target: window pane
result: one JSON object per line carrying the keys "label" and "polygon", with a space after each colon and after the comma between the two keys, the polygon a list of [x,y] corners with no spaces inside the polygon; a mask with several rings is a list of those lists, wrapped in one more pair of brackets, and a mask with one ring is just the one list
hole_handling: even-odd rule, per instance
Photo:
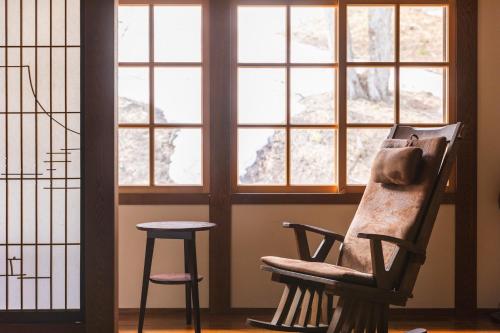
{"label": "window pane", "polygon": [[172,62],[201,62],[202,36],[201,31],[202,29],[201,25],[202,21],[201,16],[202,11],[200,6],[155,6],[154,11],[154,17],[155,33],[154,37],[155,53],[155,61]]}
{"label": "window pane", "polygon": [[330,7],[291,7],[291,61],[298,63],[331,63],[335,62],[335,55],[336,37],[335,39],[336,22],[335,9]]}
{"label": "window pane", "polygon": [[238,122],[241,124],[272,124],[285,123],[286,119],[286,72],[284,68],[239,68],[238,73]]}
{"label": "window pane", "polygon": [[445,88],[445,69],[441,68],[400,68],[400,119],[402,123],[441,123],[445,122],[444,104]]}
{"label": "window pane", "polygon": [[336,114],[335,110],[336,100],[336,73],[334,68],[291,68],[291,122],[295,124],[330,124],[336,122]]}
{"label": "window pane", "polygon": [[445,49],[446,21],[446,7],[438,6],[417,6],[413,7],[409,6],[401,6],[400,13],[400,43],[401,61],[424,62],[438,62],[445,61],[446,53]]}
{"label": "window pane", "polygon": [[348,98],[347,102],[348,120],[349,123],[390,123],[394,122],[394,69],[385,67],[372,68],[364,67],[352,67],[347,69],[347,92]]}
{"label": "window pane", "polygon": [[202,185],[202,134],[201,129],[187,129],[174,128],[170,129],[155,129],[155,185]]}
{"label": "window pane", "polygon": [[254,6],[250,7],[238,7],[238,62],[256,63],[263,62],[276,63],[285,62],[286,58],[286,7],[263,7]]}
{"label": "window pane", "polygon": [[155,68],[155,123],[201,123],[202,115],[202,73],[200,67],[191,67],[187,68]]}
{"label": "window pane", "polygon": [[149,123],[149,68],[126,68],[120,67],[118,73],[118,86],[119,108],[119,123]]}
{"label": "window pane", "polygon": [[363,129],[347,128],[347,183],[355,185],[358,184],[366,184],[370,178],[371,166],[372,162],[382,143],[389,133],[390,129]]}
{"label": "window pane", "polygon": [[291,129],[291,183],[294,185],[331,185],[335,184],[336,176],[336,131],[332,129]]}
{"label": "window pane", "polygon": [[131,129],[119,128],[119,185],[149,185],[149,129]]}
{"label": "window pane", "polygon": [[348,61],[358,61],[387,62],[394,61],[394,6],[371,6],[367,7],[357,6],[348,6],[347,10],[348,18],[347,45],[348,53]]}
{"label": "window pane", "polygon": [[120,62],[145,62],[149,60],[149,11],[147,6],[119,6],[118,13],[118,45],[119,47],[118,58]]}
{"label": "window pane", "polygon": [[279,129],[238,129],[238,184],[243,185],[286,185],[286,135],[285,130]]}

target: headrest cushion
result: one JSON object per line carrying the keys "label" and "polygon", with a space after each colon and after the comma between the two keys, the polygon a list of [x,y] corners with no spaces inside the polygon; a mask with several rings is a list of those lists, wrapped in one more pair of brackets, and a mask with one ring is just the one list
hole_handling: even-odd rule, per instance
{"label": "headrest cushion", "polygon": [[377,154],[372,165],[371,174],[374,182],[386,184],[409,185],[413,183],[417,177],[418,170],[421,163],[423,151],[419,148],[415,147],[402,147],[400,148],[382,148]]}

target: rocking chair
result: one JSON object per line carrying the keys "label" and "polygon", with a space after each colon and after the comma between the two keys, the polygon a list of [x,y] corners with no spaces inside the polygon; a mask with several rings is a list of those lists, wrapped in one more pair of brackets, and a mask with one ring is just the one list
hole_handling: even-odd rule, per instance
{"label": "rocking chair", "polygon": [[[420,268],[425,262],[426,250],[441,201],[457,152],[462,124],[458,123],[435,129],[419,129],[397,125],[393,127],[379,154],[386,151],[386,165],[379,163],[378,167],[393,169],[405,164],[405,158],[390,159],[391,154],[406,147],[413,147],[421,156],[415,167],[416,173],[412,182],[384,182],[377,178],[377,165],[372,166],[372,175],[350,226],[345,236],[323,229],[308,225],[284,223],[283,227],[293,229],[297,241],[300,260],[277,257],[263,257],[261,269],[272,273],[272,280],[286,285],[282,297],[274,316],[270,322],[248,319],[248,324],[255,327],[280,331],[318,333],[357,332],[388,332],[388,314],[390,305],[405,306],[412,293]],[[310,253],[306,232],[316,233],[324,237],[314,254]],[[337,266],[324,262],[335,241],[341,243]],[[337,300],[334,307],[334,296]]]}

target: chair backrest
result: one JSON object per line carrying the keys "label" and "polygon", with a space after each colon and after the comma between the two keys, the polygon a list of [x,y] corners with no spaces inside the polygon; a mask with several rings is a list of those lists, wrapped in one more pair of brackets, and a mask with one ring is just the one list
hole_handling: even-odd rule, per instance
{"label": "chair backrest", "polygon": [[[407,126],[396,125],[392,129],[383,147],[401,147],[406,145],[408,139],[417,138],[411,145],[421,148],[423,152],[423,162],[416,181],[410,185],[389,185],[377,183],[370,179],[347,234],[340,252],[339,261],[340,265],[368,273],[372,273],[371,252],[369,240],[358,238],[358,233],[369,233],[387,235],[410,241],[417,245],[422,249],[426,249],[441,200],[451,172],[451,167],[456,156],[457,139],[463,125],[459,123],[440,128],[430,129],[417,129]],[[409,293],[413,288],[421,263],[413,262],[410,256],[398,256],[399,250],[395,245],[383,242],[383,249],[386,268],[393,273],[391,288],[403,289]]]}

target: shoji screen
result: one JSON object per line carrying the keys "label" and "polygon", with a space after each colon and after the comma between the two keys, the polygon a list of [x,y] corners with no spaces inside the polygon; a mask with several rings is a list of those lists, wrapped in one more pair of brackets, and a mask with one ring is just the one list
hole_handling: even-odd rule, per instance
{"label": "shoji screen", "polygon": [[81,194],[80,71],[80,0],[0,0],[0,311],[11,310],[61,310],[80,309],[81,239]]}

